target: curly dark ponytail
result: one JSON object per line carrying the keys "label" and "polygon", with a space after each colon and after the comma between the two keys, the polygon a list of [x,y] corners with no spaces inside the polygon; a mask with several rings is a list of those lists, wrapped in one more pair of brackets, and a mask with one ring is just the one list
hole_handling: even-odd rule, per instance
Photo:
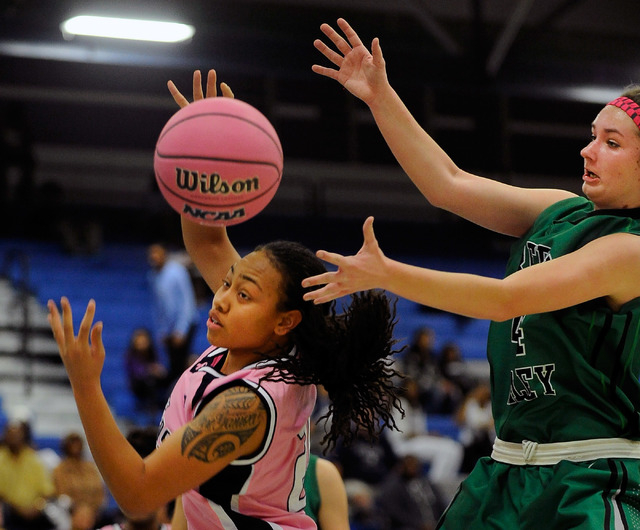
{"label": "curly dark ponytail", "polygon": [[320,420],[330,418],[329,429],[322,440],[326,451],[333,447],[341,436],[347,444],[352,440],[354,422],[375,438],[385,426],[395,427],[391,408],[402,410],[393,379],[398,373],[393,369],[391,356],[400,350],[394,350],[393,330],[396,322],[395,306],[382,291],[370,291],[354,294],[350,303],[338,315],[335,303],[318,305],[303,300],[303,294],[308,291],[300,286],[303,279],[326,271],[325,265],[308,249],[298,243],[277,241],[256,248],[264,251],[281,274],[284,294],[281,304],[283,310],[299,310],[303,317],[301,322],[292,332],[292,340],[298,355],[279,357],[268,379],[300,384],[321,384],[327,390],[330,401],[329,412]]}

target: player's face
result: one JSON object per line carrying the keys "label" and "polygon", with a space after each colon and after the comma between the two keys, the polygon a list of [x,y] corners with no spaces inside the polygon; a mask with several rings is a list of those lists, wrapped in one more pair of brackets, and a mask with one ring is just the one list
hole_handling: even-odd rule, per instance
{"label": "player's face", "polygon": [[640,207],[640,131],[630,117],[622,109],[607,104],[598,115],[592,125],[592,138],[590,143],[582,149],[581,154],[584,159],[583,191],[588,198],[593,201],[598,209]]}
{"label": "player's face", "polygon": [[221,286],[215,293],[207,324],[207,337],[210,343],[216,346],[227,347],[234,354],[249,354],[270,352],[285,339],[280,325],[285,314],[277,309],[280,298],[281,275],[263,251],[251,253],[231,267]]}

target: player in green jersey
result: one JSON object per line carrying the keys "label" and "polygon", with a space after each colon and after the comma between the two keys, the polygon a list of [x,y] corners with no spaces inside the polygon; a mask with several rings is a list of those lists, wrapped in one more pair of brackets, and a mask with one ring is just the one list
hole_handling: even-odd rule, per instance
{"label": "player in green jersey", "polygon": [[374,39],[369,50],[345,20],[338,19],[339,32],[325,23],[320,27],[331,46],[318,39],[314,45],[335,67],[313,65],[314,72],[335,80],[367,104],[379,128],[399,163],[429,202],[488,229],[517,238],[504,279],[426,269],[404,264],[384,256],[376,240],[371,217],[364,222],[364,245],[354,257],[319,251],[317,256],[337,266],[337,270],[304,280],[303,286],[327,284],[305,297],[320,304],[356,291],[381,288],[424,305],[470,317],[493,320],[488,341],[493,412],[498,436],[491,458],[482,458],[462,486],[438,526],[447,529],[545,529],[640,528],[640,237],[640,104],[640,86],[629,87],[622,96],[604,106],[593,121],[591,141],[583,148],[583,197],[558,189],[523,189],[472,174],[459,168],[414,119],[388,81],[380,43]]}

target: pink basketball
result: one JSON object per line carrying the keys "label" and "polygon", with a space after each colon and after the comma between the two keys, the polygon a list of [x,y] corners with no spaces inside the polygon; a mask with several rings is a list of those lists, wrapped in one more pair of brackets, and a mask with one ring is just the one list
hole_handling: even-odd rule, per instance
{"label": "pink basketball", "polygon": [[246,102],[226,97],[213,97],[199,100],[177,111],[164,126],[157,141],[154,157],[154,167],[156,180],[163,196],[175,211],[200,224],[222,226],[238,224],[251,218],[264,209],[276,193],[281,180],[283,168],[283,156],[281,144],[274,127],[262,113]]}

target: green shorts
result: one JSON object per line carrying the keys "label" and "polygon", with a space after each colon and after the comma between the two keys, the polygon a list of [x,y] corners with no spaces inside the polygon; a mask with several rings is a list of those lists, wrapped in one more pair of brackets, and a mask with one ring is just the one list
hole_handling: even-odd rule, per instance
{"label": "green shorts", "polygon": [[550,466],[518,466],[501,463],[488,458],[481,458],[467,479],[462,482],[458,491],[436,527],[443,530],[483,530],[487,529],[530,530],[581,529],[585,530],[640,529],[640,460],[630,459],[600,459],[588,462],[572,462],[565,460]]}

